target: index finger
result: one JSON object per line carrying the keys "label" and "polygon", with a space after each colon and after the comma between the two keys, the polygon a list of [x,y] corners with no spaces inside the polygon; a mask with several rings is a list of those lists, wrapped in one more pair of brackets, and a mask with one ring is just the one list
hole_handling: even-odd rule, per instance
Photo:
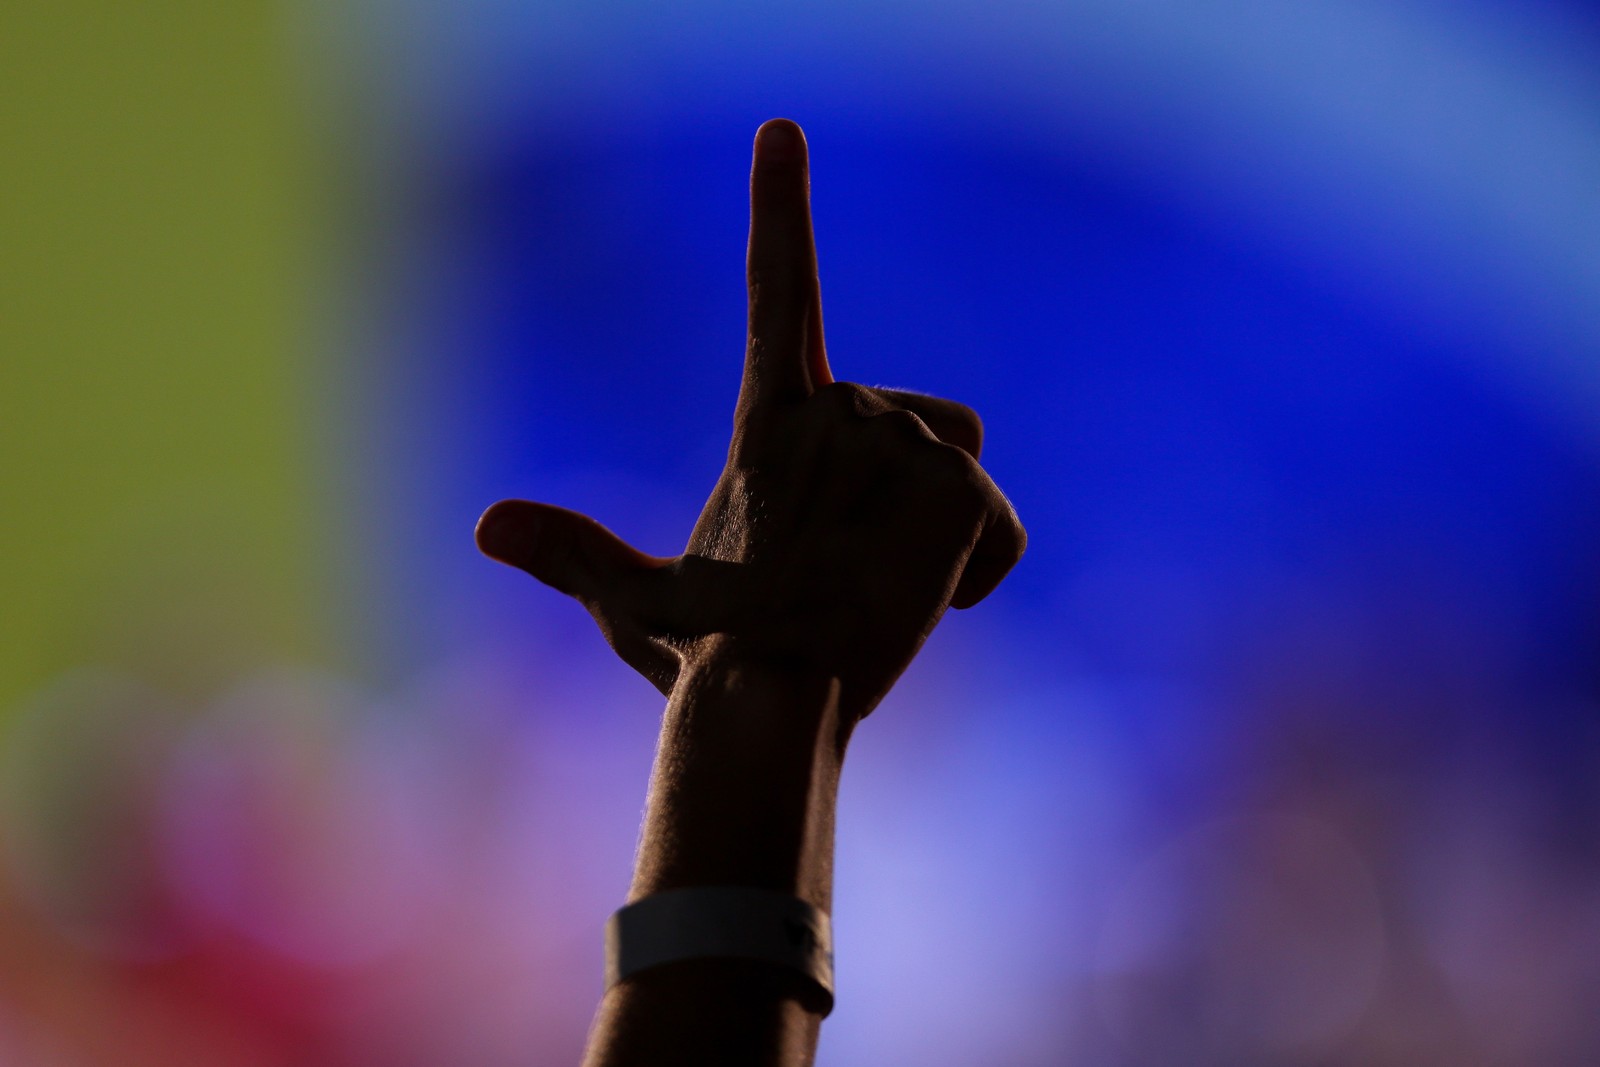
{"label": "index finger", "polygon": [[756,135],[751,178],[751,221],[747,261],[749,300],[749,326],[740,409],[806,398],[816,388],[832,381],[823,346],[819,287],[809,201],[807,146],[800,126],[784,118],[765,122]]}

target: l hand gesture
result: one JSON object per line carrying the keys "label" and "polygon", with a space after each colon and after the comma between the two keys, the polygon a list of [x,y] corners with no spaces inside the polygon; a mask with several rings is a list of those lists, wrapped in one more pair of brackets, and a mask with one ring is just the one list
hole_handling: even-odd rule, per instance
{"label": "l hand gesture", "polygon": [[971,408],[941,398],[834,381],[825,352],[803,133],[792,121],[771,120],[757,134],[751,180],[751,225],[748,254],[749,326],[745,363],[728,462],[680,556],[654,557],[631,547],[593,519],[552,505],[513,500],[498,502],[481,518],[476,537],[482,551],[583,602],[619,655],[666,694],[701,658],[720,652],[823,674],[840,682],[842,717],[851,724],[875,708],[948,607],[968,608],[992,591],[1021,556],[1027,537],[1010,504],[978,464],[983,426]]}

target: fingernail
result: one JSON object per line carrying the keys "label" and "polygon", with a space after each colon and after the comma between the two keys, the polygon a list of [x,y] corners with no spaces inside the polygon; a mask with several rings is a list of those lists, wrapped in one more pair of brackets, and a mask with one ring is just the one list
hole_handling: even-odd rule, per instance
{"label": "fingernail", "polygon": [[797,126],[786,120],[770,120],[762,126],[758,132],[756,154],[759,161],[769,163],[789,163],[799,158],[803,144],[803,138]]}

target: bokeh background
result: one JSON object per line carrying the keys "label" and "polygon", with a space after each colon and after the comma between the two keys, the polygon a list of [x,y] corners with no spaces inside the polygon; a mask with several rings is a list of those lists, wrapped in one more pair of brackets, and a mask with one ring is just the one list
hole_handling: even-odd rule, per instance
{"label": "bokeh background", "polygon": [[840,998],[818,1060],[821,1065],[1594,1065],[1600,1056],[1600,11],[1576,0],[1400,0],[723,2],[19,0],[0,24],[0,1064],[28,1067],[485,1067],[576,1062],[601,982],[601,924],[625,894],[661,700],[608,653],[579,607],[474,553],[474,517],[502,495],[588,510],[649,552],[677,552],[720,465],[741,361],[747,154],[758,123],[785,114],[808,129],[830,349],[838,376],[956,396],[986,416],[987,465],[1030,527],[1029,555],[987,603],[949,617],[894,695],[857,734],[842,792],[836,914]]}

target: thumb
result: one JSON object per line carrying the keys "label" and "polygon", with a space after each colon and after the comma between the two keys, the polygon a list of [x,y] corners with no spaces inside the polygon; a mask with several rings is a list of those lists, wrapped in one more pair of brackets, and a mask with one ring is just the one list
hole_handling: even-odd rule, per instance
{"label": "thumb", "polygon": [[545,504],[519,500],[503,500],[491,506],[479,520],[475,534],[478,547],[488,557],[522,570],[553,588],[574,597],[590,607],[609,605],[634,607],[645,580],[671,561],[638,551],[595,520],[581,513]]}

